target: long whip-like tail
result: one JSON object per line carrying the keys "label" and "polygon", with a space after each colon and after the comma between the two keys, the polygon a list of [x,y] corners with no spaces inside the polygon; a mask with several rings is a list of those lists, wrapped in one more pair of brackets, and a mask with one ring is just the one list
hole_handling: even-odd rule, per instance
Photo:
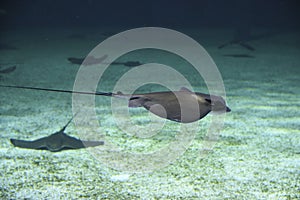
{"label": "long whip-like tail", "polygon": [[54,92],[69,93],[84,94],[88,95],[92,95],[109,96],[113,96],[114,94],[115,93],[107,92],[97,92],[99,91],[94,92],[78,91],[67,90],[57,89],[42,88],[38,87],[22,86],[5,85],[0,85],[0,87],[13,88],[25,89],[32,90],[38,90]]}

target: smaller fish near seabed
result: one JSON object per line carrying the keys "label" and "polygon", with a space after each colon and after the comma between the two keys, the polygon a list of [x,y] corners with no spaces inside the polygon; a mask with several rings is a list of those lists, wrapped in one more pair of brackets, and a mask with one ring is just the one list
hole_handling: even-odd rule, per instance
{"label": "smaller fish near seabed", "polygon": [[247,54],[223,54],[223,56],[228,57],[243,58],[256,58],[254,56]]}
{"label": "smaller fish near seabed", "polygon": [[14,71],[15,71],[16,67],[17,66],[13,66],[0,70],[0,73],[4,73],[2,74],[6,73],[10,73]]}

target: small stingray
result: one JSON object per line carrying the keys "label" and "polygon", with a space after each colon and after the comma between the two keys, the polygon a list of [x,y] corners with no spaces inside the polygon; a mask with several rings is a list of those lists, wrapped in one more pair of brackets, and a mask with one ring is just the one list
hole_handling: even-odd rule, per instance
{"label": "small stingray", "polygon": [[69,125],[73,118],[69,120],[69,121],[61,130],[49,136],[38,139],[33,141],[29,141],[14,139],[10,139],[11,143],[16,147],[31,149],[42,150],[48,150],[52,152],[57,152],[65,150],[73,149],[77,149],[91,147],[102,145],[105,143],[102,141],[82,141],[76,138],[69,136],[65,133],[64,132],[68,125]]}
{"label": "small stingray", "polygon": [[233,45],[236,44],[241,46],[249,50],[254,51],[255,49],[253,47],[246,43],[247,42],[254,39],[257,39],[250,35],[251,31],[250,28],[246,26],[241,26],[237,28],[235,32],[234,39],[219,46],[218,48],[220,49],[225,47],[229,45]]}
{"label": "small stingray", "polygon": [[243,58],[256,58],[254,56],[246,54],[225,54],[222,56],[228,57]]}
{"label": "small stingray", "polygon": [[110,64],[115,65],[122,65],[130,67],[134,67],[144,64],[138,61],[128,61],[126,62],[113,62]]}
{"label": "small stingray", "polygon": [[248,44],[248,42],[262,39],[271,37],[278,34],[282,32],[282,30],[278,31],[267,31],[260,33],[254,33],[256,34],[251,33],[251,28],[250,30],[249,26],[241,26],[236,29],[234,35],[233,40],[230,41],[223,44],[218,47],[220,49],[230,45],[239,45],[251,51],[254,51],[255,49],[255,48]]}
{"label": "small stingray", "polygon": [[[89,65],[102,63],[107,57],[107,55],[104,56],[104,57],[97,59],[99,58],[95,58],[92,56],[88,56],[85,61],[85,58],[79,58],[71,57],[67,58],[72,64],[76,64],[81,65],[81,64],[86,66]],[[135,67],[143,64],[138,61],[128,61],[126,62],[112,62],[111,65],[122,65],[130,67]],[[104,62],[104,64],[108,64],[106,63]]]}
{"label": "small stingray", "polygon": [[13,66],[0,70],[0,73],[9,73],[13,72],[16,68],[16,66]]}
{"label": "small stingray", "polygon": [[230,45],[237,44],[249,50],[253,51],[256,49],[254,48],[248,44],[241,40],[232,40],[228,42],[223,44],[218,47],[220,49],[225,47],[226,46]]}
{"label": "small stingray", "polygon": [[84,59],[85,58],[78,58],[72,57],[66,58],[73,64],[77,64],[81,65],[81,64],[85,66],[90,65],[99,64],[103,62],[108,56],[106,55],[103,56],[99,58],[96,58],[92,56],[88,56],[88,57]]}

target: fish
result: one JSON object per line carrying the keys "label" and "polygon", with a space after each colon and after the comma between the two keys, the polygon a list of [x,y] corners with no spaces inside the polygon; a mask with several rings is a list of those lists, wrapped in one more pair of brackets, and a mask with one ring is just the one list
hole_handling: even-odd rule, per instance
{"label": "fish", "polygon": [[187,88],[183,87],[178,91],[166,91],[149,93],[137,94],[124,94],[121,92],[114,93],[108,92],[90,92],[53,89],[42,88],[22,86],[18,86],[0,85],[0,87],[18,88],[49,91],[56,92],[75,93],[79,94],[96,95],[113,97],[125,99],[128,101],[128,107],[134,108],[139,107],[143,107],[152,113],[158,116],[175,122],[184,123],[189,123],[197,121],[201,119],[205,116],[212,111],[220,113],[230,112],[231,110],[226,104],[225,100],[220,96],[213,95],[196,92],[193,92]]}
{"label": "fish", "polygon": [[[73,64],[81,65],[81,64],[86,66],[88,65],[104,63],[102,64],[108,64],[104,62],[103,62],[107,57],[107,55],[101,58],[94,58],[93,56],[89,56],[86,58],[82,58],[70,57],[66,59]],[[111,65],[123,65],[129,67],[134,67],[144,64],[138,61],[127,61],[125,62],[112,62]]]}
{"label": "fish", "polygon": [[221,49],[227,46],[237,44],[251,51],[255,51],[255,48],[248,44],[244,41],[240,40],[232,40],[219,46],[217,47],[220,49]]}
{"label": "fish", "polygon": [[70,61],[73,64],[83,65],[86,66],[90,65],[99,64],[103,62],[108,56],[106,55],[103,56],[99,58],[95,58],[94,56],[89,56],[84,59],[85,58],[79,58],[71,57],[67,58],[69,62]]}
{"label": "fish", "polygon": [[83,63],[84,59],[84,58],[69,57],[66,59],[73,64],[76,64],[81,65]]}
{"label": "fish", "polygon": [[243,58],[256,58],[254,56],[246,54],[223,54],[223,56],[228,57]]}
{"label": "fish", "polygon": [[0,70],[0,73],[10,73],[14,71],[15,71],[16,67],[17,66],[13,66]]}
{"label": "fish", "polygon": [[252,33],[251,30],[250,26],[246,24],[245,24],[236,28],[235,32],[234,33],[233,39],[217,47],[220,49],[221,49],[227,46],[234,45],[239,45],[251,51],[255,51],[255,48],[249,44],[249,42],[263,39],[271,37],[276,35],[281,34],[285,31],[281,30],[266,30],[262,32],[258,33]]}
{"label": "fish", "polygon": [[228,42],[225,43],[219,46],[218,48],[221,49],[227,46],[236,44],[241,46],[251,51],[255,51],[255,48],[248,44],[247,42],[257,38],[251,35],[251,31],[249,27],[247,26],[239,26],[235,31],[234,38]]}
{"label": "fish", "polygon": [[125,62],[112,62],[111,65],[123,65],[129,67],[134,67],[144,64],[138,61],[127,61]]}
{"label": "fish", "polygon": [[11,137],[10,141],[15,147],[31,149],[40,150],[47,150],[53,152],[57,152],[65,150],[74,149],[79,149],[83,148],[99,146],[104,144],[104,141],[83,141],[74,137],[72,137],[68,135],[64,132],[67,127],[70,123],[74,117],[72,117],[64,127],[57,132],[54,133],[49,136],[45,137],[32,141],[13,139]]}
{"label": "fish", "polygon": [[152,113],[162,118],[181,123],[189,123],[197,121],[201,119],[205,116],[212,111],[219,112],[230,112],[231,110],[226,104],[224,99],[220,96],[211,95],[197,92],[193,92],[187,88],[183,87],[178,91],[168,91],[148,93],[138,94],[124,94],[120,92],[114,93],[100,94],[103,95],[128,99],[128,106],[132,108],[143,107]]}

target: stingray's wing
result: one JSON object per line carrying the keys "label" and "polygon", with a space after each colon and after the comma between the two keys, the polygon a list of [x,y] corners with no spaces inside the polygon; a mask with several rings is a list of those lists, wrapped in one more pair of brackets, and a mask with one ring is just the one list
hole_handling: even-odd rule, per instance
{"label": "stingray's wing", "polygon": [[81,141],[83,144],[85,148],[90,147],[96,147],[94,146],[104,145],[104,141]]}
{"label": "stingray's wing", "polygon": [[231,43],[229,42],[223,44],[217,47],[219,48],[220,49],[221,49],[229,45]]}
{"label": "stingray's wing", "polygon": [[64,133],[61,135],[63,143],[62,144],[62,149],[77,149],[91,147],[102,145],[105,143],[102,141],[81,141],[81,140],[70,136]]}
{"label": "stingray's wing", "polygon": [[239,45],[251,51],[255,51],[255,48],[244,42],[240,42]]}
{"label": "stingray's wing", "polygon": [[11,143],[16,147],[31,149],[47,149],[46,143],[46,139],[47,137],[43,138],[42,138],[32,141],[21,140],[15,139],[10,139]]}

